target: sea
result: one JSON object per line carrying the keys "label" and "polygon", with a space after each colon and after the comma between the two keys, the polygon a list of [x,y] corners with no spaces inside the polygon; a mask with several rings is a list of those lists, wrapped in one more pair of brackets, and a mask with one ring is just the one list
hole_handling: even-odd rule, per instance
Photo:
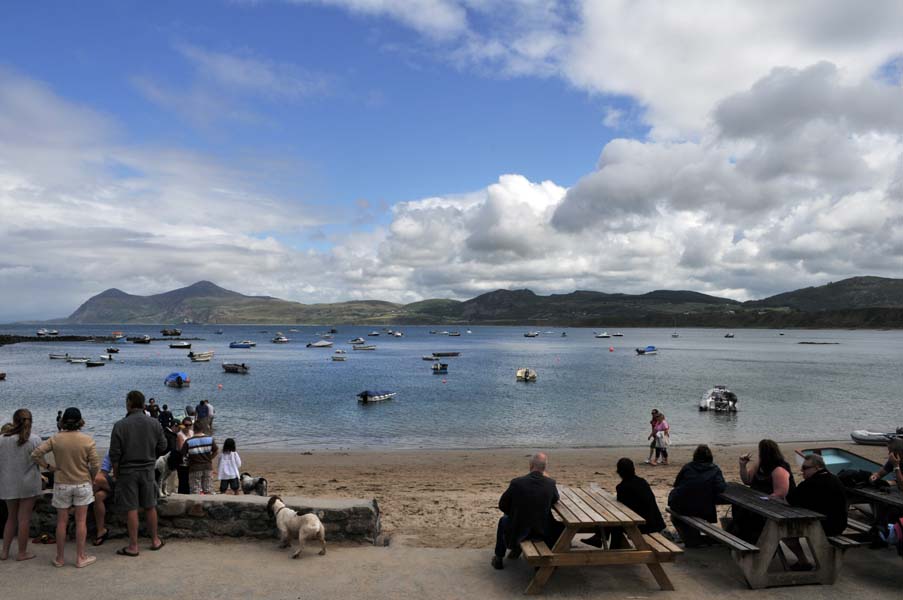
{"label": "sea", "polygon": [[[785,442],[801,440],[848,440],[852,429],[891,430],[903,423],[901,412],[903,337],[902,331],[854,330],[733,330],[734,338],[726,338],[727,329],[680,329],[673,338],[671,329],[629,328],[618,330],[624,337],[596,338],[591,328],[544,328],[537,337],[524,337],[529,327],[461,327],[459,338],[441,334],[448,326],[394,326],[404,337],[389,336],[381,328],[337,325],[333,348],[308,348],[305,344],[322,339],[329,326],[182,325],[182,339],[191,338],[192,350],[216,352],[210,363],[190,363],[186,350],[170,349],[166,340],[144,345],[122,342],[114,361],[96,369],[49,358],[49,352],[98,357],[109,343],[48,341],[0,346],[0,371],[8,374],[0,384],[0,420],[7,422],[16,408],[27,407],[35,414],[35,431],[46,436],[54,431],[56,412],[72,405],[81,409],[87,431],[105,447],[113,423],[125,414],[125,396],[134,388],[170,407],[176,416],[207,398],[216,410],[216,436],[236,438],[239,448],[287,450],[495,448],[510,447],[539,448],[644,445],[651,408],[662,410],[670,424],[673,445],[750,443],[766,437]],[[698,410],[699,399],[715,384],[725,385],[740,397],[737,414],[704,413]],[[61,335],[109,335],[117,329],[129,336],[160,336],[161,326],[59,325]],[[422,356],[435,352],[460,352],[457,357],[443,359],[449,373],[436,376]],[[394,400],[360,405],[356,395],[366,389],[395,391]],[[189,374],[191,385],[180,390],[164,386],[164,377],[179,370]],[[515,373],[519,367],[530,367],[539,374],[536,383],[516,382]],[[1,334],[34,335],[35,326],[0,325]],[[222,362],[246,363],[250,368],[248,375],[224,373]],[[353,351],[349,341],[357,336],[376,346],[375,351]],[[230,341],[255,340],[255,349],[229,349]],[[655,345],[659,353],[640,357],[634,348]],[[284,345],[270,342],[278,330],[291,339]],[[346,362],[331,361],[332,352],[346,349]]]}

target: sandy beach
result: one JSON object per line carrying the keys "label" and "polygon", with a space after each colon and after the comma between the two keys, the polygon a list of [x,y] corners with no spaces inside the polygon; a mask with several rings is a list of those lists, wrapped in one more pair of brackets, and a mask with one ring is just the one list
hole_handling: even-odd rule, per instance
{"label": "sandy beach", "polygon": [[[395,543],[430,548],[485,548],[493,543],[496,522],[499,516],[497,501],[510,479],[526,473],[531,449],[480,449],[476,450],[414,450],[392,451],[300,452],[241,451],[247,472],[268,477],[272,494],[332,497],[375,498],[381,507],[383,531]],[[594,482],[613,493],[619,479],[614,469],[619,457],[629,457],[637,463],[639,475],[649,481],[663,510],[672,483],[681,466],[690,460],[695,446],[672,446],[670,465],[653,467],[641,464],[648,454],[646,446],[550,449],[549,474],[562,484],[579,485]],[[841,447],[879,461],[886,455],[883,447],[871,447],[836,441],[780,443],[786,458],[794,467],[795,477],[799,478],[792,455],[795,449],[811,447]],[[716,463],[722,468],[727,480],[739,480],[737,456],[746,452],[756,452],[753,445],[713,445]]]}

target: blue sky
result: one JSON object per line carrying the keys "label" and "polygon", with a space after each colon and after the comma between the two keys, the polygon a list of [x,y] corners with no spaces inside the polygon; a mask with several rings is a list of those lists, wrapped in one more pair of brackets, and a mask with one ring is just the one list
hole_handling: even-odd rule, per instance
{"label": "blue sky", "polygon": [[210,0],[191,2],[7,2],[0,25],[0,321],[70,314],[85,298],[111,287],[148,295],[206,279],[238,291],[312,303],[371,298],[405,302],[437,297],[465,299],[499,288],[529,288],[541,294],[588,290],[641,293],[655,289],[687,289],[744,300],[861,274],[898,276],[903,266],[903,94],[899,67],[903,49],[903,5],[892,0],[787,3],[620,0]]}

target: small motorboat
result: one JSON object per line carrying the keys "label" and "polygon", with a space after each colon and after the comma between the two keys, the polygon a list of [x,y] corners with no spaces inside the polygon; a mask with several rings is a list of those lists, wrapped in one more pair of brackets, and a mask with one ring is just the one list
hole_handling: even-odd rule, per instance
{"label": "small motorboat", "polygon": [[432,364],[431,369],[433,374],[448,374],[448,364],[444,363],[437,363]]}
{"label": "small motorboat", "polygon": [[707,392],[699,402],[699,411],[728,412],[736,412],[737,408],[738,400],[737,396],[723,385],[716,385]]}
{"label": "small motorboat", "polygon": [[101,367],[105,365],[106,361],[102,360],[98,361],[96,361],[89,360],[85,362],[87,368],[88,367]]}
{"label": "small motorboat", "polygon": [[346,354],[344,350],[336,350],[334,354],[331,355],[331,361],[341,362],[346,360]]}
{"label": "small motorboat", "polygon": [[196,352],[188,352],[188,356],[192,362],[208,362],[212,359],[214,355],[214,351]]}
{"label": "small motorboat", "polygon": [[218,335],[222,335],[223,334],[223,330],[219,329],[214,332],[214,333]]}
{"label": "small motorboat", "polygon": [[356,351],[372,351],[376,349],[376,345],[363,345],[359,344],[353,346],[352,349]]}
{"label": "small motorboat", "polygon": [[657,354],[657,348],[653,345],[649,345],[644,348],[636,348],[637,355],[653,355]]}
{"label": "small motorboat", "polygon": [[50,359],[57,359],[66,360],[70,357],[68,353],[50,353],[49,356]]}
{"label": "small motorboat", "polygon": [[404,333],[400,331],[396,331],[391,334],[395,337],[404,337]]}
{"label": "small motorboat", "polygon": [[110,354],[102,354],[98,356],[101,360],[110,361],[111,361],[115,358]]}
{"label": "small motorboat", "polygon": [[537,379],[537,373],[531,368],[526,367],[524,368],[517,369],[516,374],[516,381],[535,382]]}
{"label": "small motorboat", "polygon": [[272,339],[272,343],[287,343],[291,340],[282,334],[277,332],[277,335]]}
{"label": "small motorboat", "polygon": [[612,337],[623,337],[624,335],[624,334],[620,332],[617,332],[612,334]]}
{"label": "small motorboat", "polygon": [[252,347],[252,343],[249,341],[234,341],[229,344],[229,349],[246,349]]}
{"label": "small motorboat", "polygon": [[366,390],[356,395],[358,396],[359,402],[364,404],[385,401],[393,398],[396,396],[396,392],[386,391],[374,391]]}
{"label": "small motorboat", "polygon": [[437,358],[456,357],[460,356],[460,352],[448,351],[450,352],[432,352],[432,356]]}
{"label": "small motorboat", "polygon": [[380,336],[380,332],[376,331],[372,331],[366,335],[373,337]]}
{"label": "small motorboat", "polygon": [[896,438],[903,438],[903,428],[899,428],[894,432],[890,432],[884,433],[865,430],[858,430],[851,432],[850,436],[855,443],[865,445],[885,446],[889,440]]}
{"label": "small motorboat", "polygon": [[355,345],[361,344],[365,344],[366,342],[363,338],[359,337],[357,337],[349,341],[350,344]]}
{"label": "small motorboat", "polygon": [[75,364],[79,364],[86,363],[90,360],[86,357],[69,357],[68,359],[67,357],[67,362]]}
{"label": "small motorboat", "polygon": [[169,337],[173,337],[181,335],[182,331],[181,329],[174,328],[170,329],[161,329],[161,335]]}
{"label": "small motorboat", "polygon": [[112,340],[117,341],[123,340],[127,337],[120,331],[113,331],[111,334]]}
{"label": "small motorboat", "polygon": [[679,338],[679,333],[676,331],[674,331],[671,335],[672,338]]}
{"label": "small motorboat", "polygon": [[249,368],[246,364],[242,363],[223,363],[222,366],[225,372],[230,373],[246,374],[249,372]]}
{"label": "small motorboat", "polygon": [[725,338],[731,339],[735,337],[734,333],[729,332],[724,335]]}
{"label": "small motorboat", "polygon": [[36,331],[36,335],[39,337],[57,336],[60,332],[58,330],[42,328]]}
{"label": "small motorboat", "polygon": [[448,333],[448,336],[453,337],[460,337],[461,335],[461,333],[457,331],[452,331]]}
{"label": "small motorboat", "polygon": [[107,353],[111,354],[115,354],[120,352],[119,348],[111,347],[107,347],[109,348],[106,348]]}
{"label": "small motorboat", "polygon": [[190,349],[191,347],[191,343],[189,342],[174,342],[176,343],[171,343],[169,344],[169,348],[174,349]]}
{"label": "small motorboat", "polygon": [[596,333],[595,336],[596,338],[607,339],[612,337],[611,335],[606,332]]}
{"label": "small motorboat", "polygon": [[422,360],[427,361],[438,361],[439,357],[428,355],[424,355],[423,357],[422,355]]}
{"label": "small motorboat", "polygon": [[537,331],[531,331],[523,334],[524,337],[529,338],[534,338],[539,336],[541,334]]}
{"label": "small motorboat", "polygon": [[173,372],[164,379],[164,385],[175,388],[179,388],[188,387],[190,384],[190,379],[185,372]]}
{"label": "small motorboat", "polygon": [[131,341],[136,344],[150,344],[152,339],[149,335],[143,335],[143,336],[136,338],[135,338]]}
{"label": "small motorboat", "polygon": [[329,348],[333,346],[333,342],[326,340],[321,340],[306,344],[306,347],[311,348]]}

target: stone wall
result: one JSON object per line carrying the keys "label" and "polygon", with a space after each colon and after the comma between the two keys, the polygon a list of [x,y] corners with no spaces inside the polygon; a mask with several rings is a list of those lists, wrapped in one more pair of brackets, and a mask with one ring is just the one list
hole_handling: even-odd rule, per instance
{"label": "stone wall", "polygon": [[[268,498],[249,495],[186,495],[174,494],[158,502],[159,534],[165,538],[205,538],[215,536],[266,538],[277,538],[277,532],[274,519],[266,510]],[[376,500],[284,497],[287,506],[302,514],[312,512],[316,514],[325,526],[327,540],[375,543],[380,533],[380,512]],[[44,496],[38,501],[32,521],[33,535],[55,534],[56,510],[51,505],[51,492],[45,491]],[[122,537],[126,536],[125,515],[108,509],[107,524],[111,537]],[[88,511],[89,536],[94,534],[93,510]],[[140,521],[143,531],[144,519],[142,514]],[[74,526],[70,517],[70,530]]]}

